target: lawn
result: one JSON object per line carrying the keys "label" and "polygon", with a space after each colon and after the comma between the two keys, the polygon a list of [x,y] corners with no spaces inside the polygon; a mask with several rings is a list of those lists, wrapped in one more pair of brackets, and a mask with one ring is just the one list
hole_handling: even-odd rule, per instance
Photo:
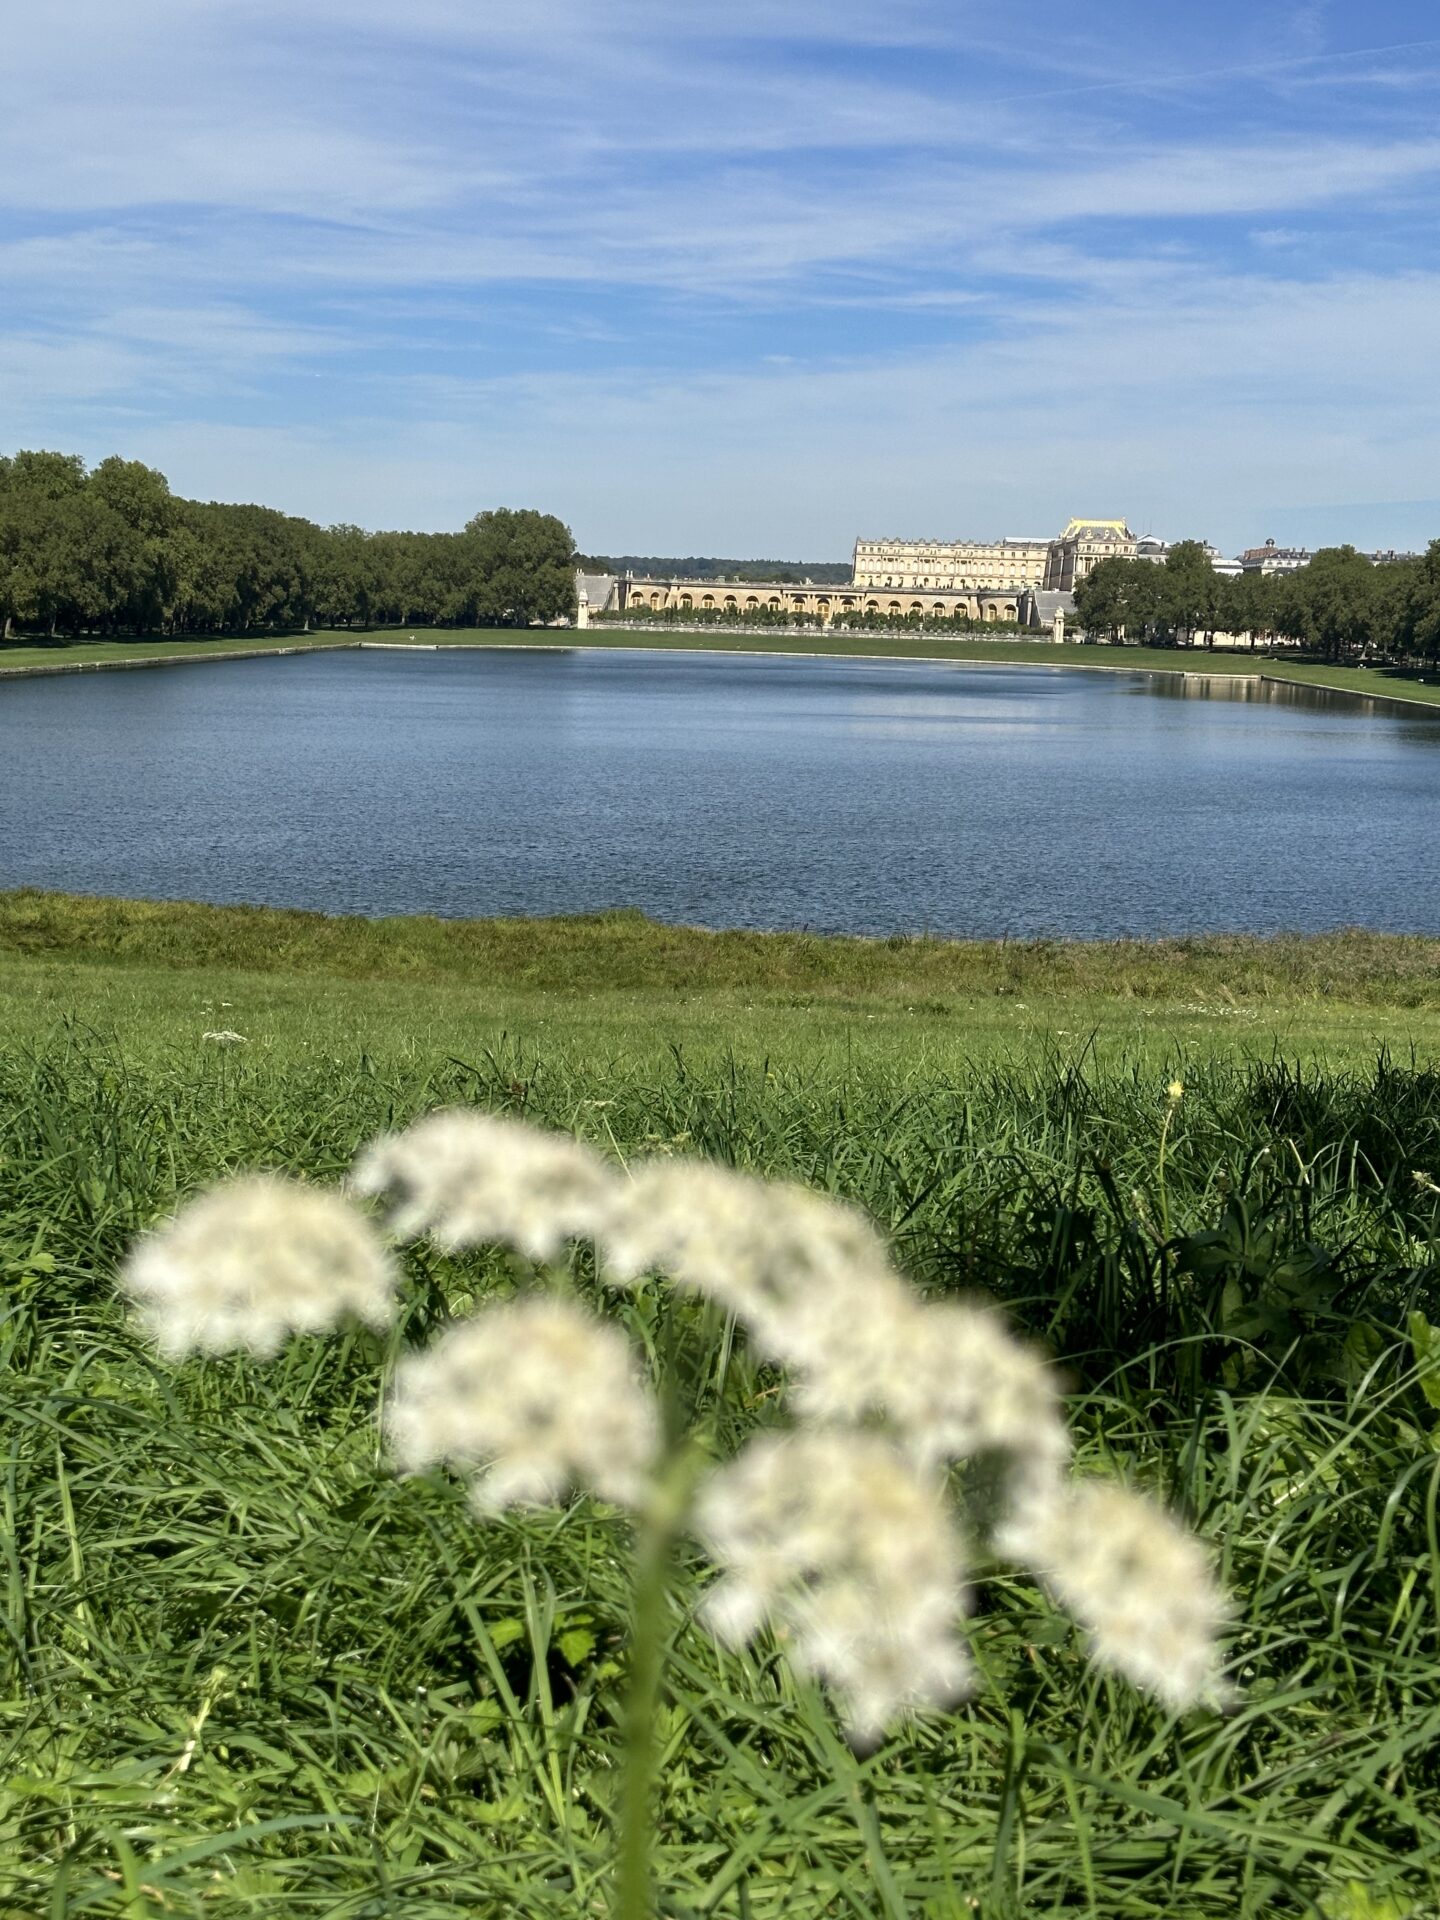
{"label": "lawn", "polygon": [[[399,1481],[385,1469],[371,1412],[394,1353],[523,1278],[512,1256],[409,1250],[401,1329],[295,1342],[276,1360],[159,1361],[116,1304],[111,1276],[136,1233],[215,1176],[259,1165],[335,1180],[367,1137],[439,1104],[480,1104],[587,1137],[611,1158],[699,1153],[848,1196],[891,1233],[902,1268],[932,1296],[983,1291],[1062,1362],[1084,1470],[1124,1473],[1179,1507],[1210,1545],[1233,1601],[1234,1709],[1170,1716],[1089,1667],[1076,1632],[1027,1578],[983,1560],[969,1637],[986,1684],[973,1702],[856,1755],[774,1644],[722,1656],[693,1616],[708,1574],[687,1547],[670,1596],[655,1845],[663,1914],[755,1920],[1308,1915],[1421,1920],[1440,1900],[1440,1712],[1434,1690],[1440,1460],[1408,1316],[1440,1320],[1434,1257],[1440,1172],[1435,942],[1371,937],[1049,947],[820,940],[659,928],[632,914],[538,923],[347,922],[314,916],[24,895],[0,897],[0,1250],[8,1411],[0,1916],[597,1916],[608,1912],[627,1644],[628,1529],[594,1501],[481,1524],[444,1474]],[[671,1292],[601,1293],[583,1247],[561,1263],[564,1282],[681,1370],[688,1402],[728,1446],[777,1418],[774,1376],[733,1345],[730,1328]]]}
{"label": "lawn", "polygon": [[789,1063],[874,1061],[921,1075],[962,1070],[972,1063],[1135,1058],[1158,1068],[1194,1057],[1266,1058],[1294,1054],[1344,1067],[1369,1065],[1383,1046],[1402,1059],[1440,1044],[1440,940],[1358,933],[1265,940],[1235,937],[1148,942],[962,942],[910,937],[874,940],[665,927],[634,911],[533,921],[364,920],[291,911],[106,900],[24,891],[0,896],[0,1017],[11,1038],[35,1044],[68,1018],[120,1040],[128,1054],[194,1056],[206,1031],[239,1031],[249,1058],[343,1057],[359,1045],[374,1058],[475,1055],[500,1046],[575,1051],[636,1063],[669,1061],[674,1050],[717,1058],[736,1050]]}

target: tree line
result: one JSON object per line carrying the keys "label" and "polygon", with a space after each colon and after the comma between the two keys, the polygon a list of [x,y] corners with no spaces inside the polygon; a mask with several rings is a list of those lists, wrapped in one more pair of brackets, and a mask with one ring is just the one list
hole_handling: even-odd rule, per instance
{"label": "tree line", "polygon": [[769,560],[745,560],[700,556],[593,555],[581,557],[577,563],[588,572],[619,575],[629,573],[641,578],[701,580],[738,584],[837,585],[848,585],[853,571],[847,562],[800,562]]}
{"label": "tree line", "polygon": [[575,615],[574,540],[561,520],[534,510],[498,509],[480,512],[458,533],[368,532],[354,525],[324,526],[262,506],[198,502],[173,495],[164,474],[139,462],[112,456],[89,471],[79,455],[23,450],[0,460],[0,634],[19,629],[57,634],[302,632],[312,626],[362,628],[393,623],[421,626],[522,626]]}
{"label": "tree line", "polygon": [[1248,634],[1255,643],[1279,638],[1299,642],[1330,661],[1383,657],[1394,662],[1419,664],[1440,658],[1440,539],[1417,557],[1376,565],[1351,545],[1320,549],[1306,566],[1288,574],[1245,573],[1230,579],[1215,573],[1200,542],[1178,542],[1162,563],[1107,558],[1077,585],[1075,596],[1077,622],[1091,633],[1161,645],[1210,642],[1216,633]]}

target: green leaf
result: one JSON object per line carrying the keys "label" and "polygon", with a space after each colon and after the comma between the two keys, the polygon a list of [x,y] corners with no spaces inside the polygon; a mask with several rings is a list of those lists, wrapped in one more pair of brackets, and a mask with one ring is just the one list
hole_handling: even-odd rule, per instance
{"label": "green leaf", "polygon": [[1322,1897],[1321,1908],[1327,1920],[1408,1920],[1414,1910],[1409,1902],[1404,1903],[1388,1893],[1377,1893],[1359,1881],[1352,1880]]}
{"label": "green leaf", "polygon": [[1357,1321],[1349,1329],[1343,1342],[1337,1374],[1349,1385],[1358,1385],[1384,1350],[1384,1341],[1377,1328],[1366,1322]]}
{"label": "green leaf", "polygon": [[1422,1313],[1414,1310],[1409,1317],[1408,1328],[1414,1361],[1419,1373],[1419,1383],[1427,1401],[1432,1407],[1440,1409],[1440,1329],[1430,1324]]}
{"label": "green leaf", "polygon": [[556,1638],[555,1643],[563,1659],[573,1668],[584,1662],[594,1650],[597,1643],[595,1634],[590,1628],[577,1626],[560,1633]]}

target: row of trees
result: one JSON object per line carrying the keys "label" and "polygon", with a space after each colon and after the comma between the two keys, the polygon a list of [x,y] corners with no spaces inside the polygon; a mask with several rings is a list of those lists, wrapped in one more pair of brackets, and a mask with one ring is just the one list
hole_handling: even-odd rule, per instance
{"label": "row of trees", "polygon": [[1381,656],[1403,663],[1440,659],[1440,542],[1413,559],[1376,565],[1352,546],[1320,549],[1307,566],[1288,574],[1266,576],[1254,571],[1229,579],[1215,573],[1200,542],[1179,542],[1163,562],[1111,559],[1100,562],[1075,591],[1077,619],[1088,631],[1164,645],[1211,641],[1216,633],[1249,634],[1253,641],[1293,640],[1333,661]]}
{"label": "row of trees", "polygon": [[379,624],[516,626],[571,617],[575,612],[574,542],[561,520],[536,511],[501,509],[479,513],[458,533],[370,533],[351,525],[326,527],[261,506],[195,502],[173,496],[163,473],[114,456],[88,471],[78,455],[24,451],[0,459],[0,630],[7,636],[17,628],[55,634],[145,632],[195,633],[302,630],[314,625],[362,628]]}
{"label": "row of trees", "polygon": [[850,582],[852,568],[845,562],[795,562],[695,556],[597,555],[581,557],[578,563],[588,572],[619,575],[627,572],[642,578],[701,580],[735,584],[844,585]]}

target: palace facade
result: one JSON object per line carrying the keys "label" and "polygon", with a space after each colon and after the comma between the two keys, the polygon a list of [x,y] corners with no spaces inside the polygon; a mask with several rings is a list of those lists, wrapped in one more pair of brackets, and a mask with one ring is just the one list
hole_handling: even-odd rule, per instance
{"label": "palace facade", "polygon": [[988,542],[861,539],[855,543],[852,578],[855,587],[879,590],[1007,593],[1015,595],[1037,590],[1070,592],[1102,558],[1135,558],[1139,545],[1124,520],[1073,519],[1056,539],[1007,537]]}
{"label": "palace facade", "polygon": [[1018,592],[1043,585],[1050,543],[1044,539],[1004,538],[989,542],[908,541],[896,539],[856,540],[851,577],[857,588],[970,592]]}
{"label": "palace facade", "polygon": [[1138,552],[1138,542],[1124,520],[1071,520],[1060,536],[1049,544],[1043,585],[1046,590],[1070,593],[1100,561],[1111,558],[1134,559]]}
{"label": "palace facade", "polygon": [[813,615],[828,623],[842,613],[867,613],[902,617],[910,615],[941,619],[963,617],[988,624],[1013,623],[1026,617],[1025,602],[1032,589],[953,591],[930,590],[920,591],[749,582],[737,584],[709,580],[634,578],[626,576],[616,580],[613,599],[605,610],[621,614],[628,610],[760,615],[765,612]]}
{"label": "palace facade", "polygon": [[752,616],[805,614],[826,623],[847,614],[944,620],[963,618],[980,625],[1026,625],[1044,629],[1061,639],[1075,586],[1102,558],[1135,558],[1139,545],[1124,520],[1074,520],[1054,540],[1009,537],[987,542],[959,541],[856,540],[851,582],[844,586],[623,576],[602,582],[581,580],[579,625],[597,613],[620,616],[627,612]]}

